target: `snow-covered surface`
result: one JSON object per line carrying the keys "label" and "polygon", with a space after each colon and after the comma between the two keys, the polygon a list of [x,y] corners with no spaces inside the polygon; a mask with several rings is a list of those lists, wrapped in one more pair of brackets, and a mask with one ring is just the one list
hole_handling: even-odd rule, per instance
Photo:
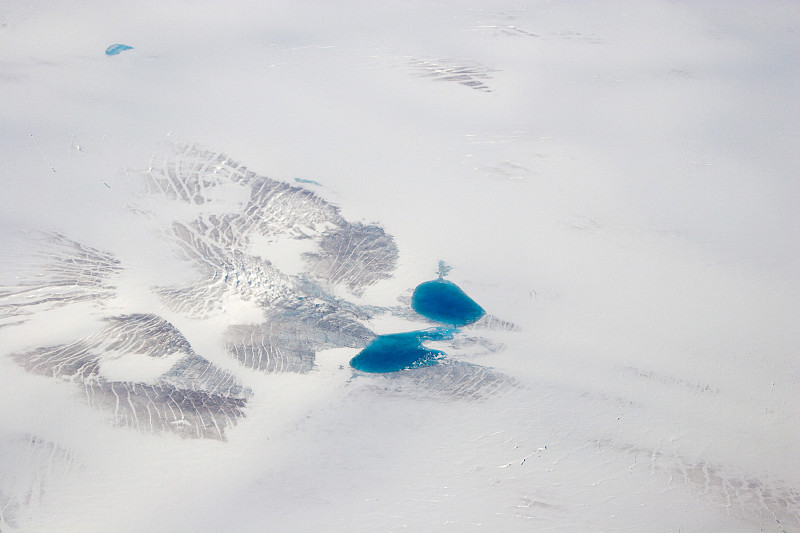
{"label": "snow-covered surface", "polygon": [[[138,2],[99,6],[89,2],[11,2],[0,7],[0,151],[3,164],[0,217],[0,531],[164,532],[269,531],[800,531],[800,215],[800,70],[800,7],[794,2],[409,2]],[[356,373],[346,363],[375,335],[427,326],[410,308],[411,290],[434,276],[439,259],[452,266],[451,278],[489,315],[435,348],[448,352],[447,364],[376,376]],[[134,47],[114,57],[104,53],[115,42]]]}

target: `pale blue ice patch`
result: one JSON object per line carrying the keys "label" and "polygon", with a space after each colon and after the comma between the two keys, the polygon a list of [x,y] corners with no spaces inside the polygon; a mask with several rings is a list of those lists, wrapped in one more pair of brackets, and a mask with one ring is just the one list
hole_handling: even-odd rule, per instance
{"label": "pale blue ice patch", "polygon": [[321,186],[321,184],[313,180],[298,178],[294,178],[294,181],[298,183],[304,184],[308,184],[317,186]]}
{"label": "pale blue ice patch", "polygon": [[105,52],[106,55],[117,55],[122,52],[134,48],[128,45],[122,44],[113,44],[108,47]]}

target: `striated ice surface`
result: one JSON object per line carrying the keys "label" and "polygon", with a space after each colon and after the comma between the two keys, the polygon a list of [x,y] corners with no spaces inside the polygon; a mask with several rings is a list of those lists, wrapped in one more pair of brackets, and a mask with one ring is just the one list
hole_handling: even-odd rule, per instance
{"label": "striated ice surface", "polygon": [[0,435],[0,456],[7,458],[15,457],[14,461],[4,460],[0,462],[0,531],[12,531],[29,521],[32,515],[39,512],[48,492],[63,477],[80,473],[83,466],[74,452],[40,436],[32,435],[14,436]]}
{"label": "striated ice surface", "polygon": [[487,83],[492,78],[491,69],[481,64],[468,61],[448,59],[427,59],[409,58],[408,67],[418,76],[431,79],[435,81],[439,81],[456,83],[478,91],[489,93],[491,89]]}
{"label": "striated ice surface", "polygon": [[356,321],[324,310],[310,309],[299,309],[294,313],[288,312],[282,315],[274,315],[269,321],[259,325],[241,325],[231,326],[227,332],[226,349],[246,367],[269,372],[285,371],[296,372],[307,372],[313,368],[316,352],[326,348],[343,347],[360,347],[373,338],[374,334],[368,329]]}
{"label": "striated ice surface", "polygon": [[123,267],[114,256],[70,239],[59,233],[34,233],[28,240],[27,252],[16,257],[13,264],[4,266],[0,283],[0,320],[13,316],[23,316],[81,302],[87,302],[99,305],[112,296],[116,288],[113,284],[114,277],[120,273]]}
{"label": "striated ice surface", "polygon": [[[234,377],[196,354],[183,336],[172,324],[157,316],[141,314],[107,318],[109,326],[94,334],[68,344],[44,347],[28,352],[11,354],[13,358],[29,372],[58,378],[79,384],[88,403],[112,412],[115,424],[145,431],[172,431],[185,436],[223,438],[225,429],[243,415],[243,408],[250,393],[239,385]],[[105,368],[124,358],[135,380],[122,380],[111,378]],[[158,365],[146,359],[176,359],[160,374]],[[149,366],[156,366],[155,374],[147,376]]]}
{"label": "striated ice surface", "polygon": [[439,401],[483,401],[519,386],[513,378],[496,371],[476,365],[466,363],[446,361],[437,365],[412,368],[399,373],[380,374],[368,388],[379,394],[398,395],[416,400]]}
{"label": "striated ice surface", "polygon": [[[192,286],[158,289],[168,306],[200,318],[218,310],[224,296],[233,294],[267,308],[286,308],[305,293],[297,285],[303,281],[282,273],[267,259],[249,253],[253,239],[283,236],[295,239],[315,241],[319,251],[305,254],[308,278],[327,286],[341,285],[356,295],[380,280],[389,278],[397,263],[397,249],[393,239],[377,226],[346,222],[336,208],[308,190],[261,176],[224,156],[190,147],[182,147],[162,158],[154,158],[153,165],[144,178],[144,188],[149,194],[162,195],[169,200],[198,206],[196,218],[185,222],[173,221],[165,231],[167,237],[175,242],[182,257],[193,264],[202,278]],[[231,196],[242,199],[231,206],[235,212],[216,212],[216,204]],[[211,205],[210,213],[199,206]]]}
{"label": "striated ice surface", "polygon": [[[334,348],[362,349],[377,337],[370,325],[372,318],[387,314],[413,318],[412,311],[356,303],[341,296],[339,289],[353,297],[361,296],[365,289],[392,276],[399,257],[394,239],[378,226],[345,220],[335,206],[308,190],[258,175],[227,156],[195,147],[173,145],[156,152],[147,171],[132,179],[135,200],[128,207],[144,231],[153,231],[186,268],[188,283],[140,285],[164,306],[150,311],[133,309],[114,284],[124,275],[127,283],[138,276],[134,266],[127,267],[114,254],[84,244],[60,234],[43,234],[30,241],[31,254],[15,268],[20,275],[6,276],[0,297],[1,325],[11,330],[28,320],[42,317],[58,309],[89,302],[101,326],[70,341],[14,351],[10,357],[28,372],[77,384],[85,403],[108,414],[114,424],[148,433],[172,432],[187,437],[226,439],[226,431],[247,415],[246,405],[252,394],[230,365],[265,373],[309,373],[315,369],[317,352]],[[482,371],[466,365],[460,371],[426,377],[417,373],[411,381],[455,398],[480,396],[479,385],[497,382],[469,377]],[[285,273],[260,252],[258,244],[272,237],[310,243],[300,255],[304,271]],[[436,337],[455,353],[496,352],[503,345],[478,337],[454,339],[453,335]],[[218,333],[211,344],[203,342],[216,363],[196,352],[188,337],[164,312],[183,323]],[[228,308],[246,307],[252,311],[238,318]],[[463,380],[469,383],[469,394],[461,394]]]}

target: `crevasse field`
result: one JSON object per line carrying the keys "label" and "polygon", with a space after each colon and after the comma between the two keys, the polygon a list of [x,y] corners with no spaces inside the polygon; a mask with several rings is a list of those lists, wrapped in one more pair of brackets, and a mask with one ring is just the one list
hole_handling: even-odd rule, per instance
{"label": "crevasse field", "polygon": [[[0,532],[545,532],[800,532],[800,140],[800,5],[795,2],[607,2],[491,1],[70,3],[35,1],[0,5]],[[453,268],[447,276],[486,311],[485,317],[448,335],[427,335],[424,347],[447,354],[434,365],[376,375],[354,370],[348,362],[379,335],[437,328],[409,305],[416,285],[436,278],[439,260]],[[114,43],[133,47],[112,56],[104,52]]]}

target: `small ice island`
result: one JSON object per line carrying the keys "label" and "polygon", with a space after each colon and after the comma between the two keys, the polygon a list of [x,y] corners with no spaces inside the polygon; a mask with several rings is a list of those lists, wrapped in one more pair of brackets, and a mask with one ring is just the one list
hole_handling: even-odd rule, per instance
{"label": "small ice island", "polygon": [[427,318],[450,326],[428,330],[379,336],[350,361],[350,365],[357,370],[373,373],[385,373],[437,364],[438,360],[445,356],[444,352],[427,348],[421,342],[426,341],[451,340],[459,327],[473,323],[485,314],[484,310],[455,284],[443,278],[451,269],[443,261],[439,261],[438,279],[421,283],[413,292],[411,304],[414,311]]}

